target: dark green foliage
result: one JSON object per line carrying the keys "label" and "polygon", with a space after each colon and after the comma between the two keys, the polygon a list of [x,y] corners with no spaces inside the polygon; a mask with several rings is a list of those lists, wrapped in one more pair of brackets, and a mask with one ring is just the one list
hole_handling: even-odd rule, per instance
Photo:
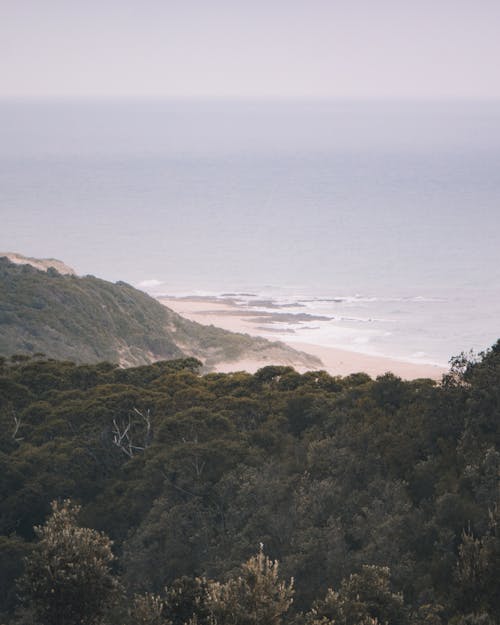
{"label": "dark green foliage", "polygon": [[495,618],[496,621],[500,620],[500,594],[499,590],[500,570],[500,512],[496,504],[494,509],[490,511],[490,517],[488,530],[482,537],[477,538],[469,531],[464,531],[459,549],[459,557],[455,574],[457,595],[455,599],[464,612],[470,611],[476,614],[487,614]]}
{"label": "dark green foliage", "polygon": [[[298,624],[315,618],[341,623],[434,625],[500,622],[498,512],[500,477],[499,415],[500,411],[500,349],[498,345],[475,361],[463,360],[441,386],[427,380],[405,382],[389,374],[373,380],[363,374],[334,379],[323,372],[300,375],[286,367],[266,367],[254,376],[245,373],[200,375],[194,359],[164,362],[123,370],[109,363],[78,365],[40,357],[2,361],[0,371],[0,518],[2,565],[1,593],[10,614],[15,602],[14,578],[22,571],[22,557],[34,539],[32,526],[44,522],[51,499],[72,497],[81,503],[81,523],[107,533],[115,542],[120,574],[130,597],[139,592],[134,611],[137,622],[190,621],[193,610],[202,624],[209,621],[208,608],[200,598],[202,580],[218,579],[220,584],[237,579],[239,568],[262,542],[271,559],[278,559],[283,579],[295,578],[295,600],[285,618]],[[314,604],[332,588],[327,604]]]}
{"label": "dark green foliage", "polygon": [[0,622],[4,622],[2,617],[13,610],[17,602],[17,596],[16,589],[12,582],[21,576],[23,569],[23,560],[29,550],[29,545],[15,535],[10,536],[0,536]]}
{"label": "dark green foliage", "polygon": [[189,622],[195,614],[198,625],[203,625],[211,623],[210,614],[210,609],[208,603],[208,593],[209,585],[206,579],[202,578],[185,576],[176,580],[164,590],[164,616],[173,625],[182,625]]}

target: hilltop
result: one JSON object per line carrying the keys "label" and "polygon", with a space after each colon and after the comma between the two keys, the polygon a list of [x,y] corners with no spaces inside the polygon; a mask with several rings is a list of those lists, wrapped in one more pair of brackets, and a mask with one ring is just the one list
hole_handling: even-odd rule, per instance
{"label": "hilltop", "polygon": [[41,271],[47,271],[51,268],[55,269],[58,273],[65,275],[76,275],[76,271],[60,260],[52,258],[40,259],[25,256],[15,252],[0,252],[0,258],[7,258],[12,263],[20,265],[29,265]]}
{"label": "hilltop", "polygon": [[42,353],[51,358],[72,360],[77,363],[96,363],[104,360],[126,366],[139,366],[160,360],[192,356],[198,358],[210,369],[220,362],[235,361],[243,357],[256,357],[274,364],[295,364],[318,368],[322,365],[318,359],[279,343],[202,325],[185,319],[150,296],[124,282],[113,283],[91,276],[79,277],[61,261],[50,259],[37,260],[10,253],[0,259],[0,355]]}

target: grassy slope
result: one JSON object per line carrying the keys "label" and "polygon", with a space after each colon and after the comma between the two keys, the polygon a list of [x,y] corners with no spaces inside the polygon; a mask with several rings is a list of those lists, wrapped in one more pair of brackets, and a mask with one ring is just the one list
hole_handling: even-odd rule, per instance
{"label": "grassy slope", "polygon": [[91,276],[81,277],[60,274],[53,270],[47,272],[39,271],[28,265],[15,265],[0,257],[0,354],[29,353],[41,352],[52,358],[67,359],[82,363],[92,363],[106,360],[127,365],[140,365],[162,359],[178,358],[186,355],[195,356],[210,365],[223,360],[233,360],[245,354],[261,354],[267,350],[275,358],[297,357],[298,353],[284,345],[201,325],[185,319],[159,303],[155,299],[123,282],[114,284]]}

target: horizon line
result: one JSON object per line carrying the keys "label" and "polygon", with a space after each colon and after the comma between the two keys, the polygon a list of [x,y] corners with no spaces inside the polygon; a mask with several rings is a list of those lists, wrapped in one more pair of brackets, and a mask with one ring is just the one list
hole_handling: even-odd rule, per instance
{"label": "horizon line", "polygon": [[190,95],[146,94],[142,95],[132,94],[103,95],[95,94],[82,95],[68,94],[26,95],[18,94],[0,95],[0,101],[70,101],[77,100],[100,101],[132,100],[143,101],[197,101],[272,102],[283,102],[287,101],[306,102],[447,102],[451,101],[500,103],[500,96],[476,96],[454,95],[428,96],[419,95],[409,96],[378,96],[374,95],[358,96],[349,95],[337,96],[319,95],[315,96],[295,95],[264,95],[260,96],[248,95]]}

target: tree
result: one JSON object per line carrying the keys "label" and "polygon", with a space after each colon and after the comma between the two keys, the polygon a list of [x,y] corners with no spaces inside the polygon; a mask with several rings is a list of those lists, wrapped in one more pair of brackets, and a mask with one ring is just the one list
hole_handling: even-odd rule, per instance
{"label": "tree", "polygon": [[459,548],[459,556],[455,574],[457,601],[464,615],[469,613],[477,615],[483,614],[490,615],[492,621],[500,620],[500,598],[498,590],[498,582],[500,574],[500,508],[496,506],[489,514],[489,522],[488,533],[477,539],[470,530],[462,533],[462,542]]}
{"label": "tree", "polygon": [[130,611],[129,618],[130,622],[134,625],[164,625],[166,622],[163,617],[164,607],[164,603],[160,596],[150,593],[146,593],[142,595],[135,595],[133,601],[132,607]]}
{"label": "tree", "polygon": [[264,553],[261,545],[259,552],[242,565],[240,575],[235,578],[231,578],[225,583],[211,582],[208,589],[208,603],[212,613],[214,623],[218,625],[280,625],[283,616],[287,611],[293,600],[293,579],[288,583],[279,580],[278,573],[278,562],[270,560]]}
{"label": "tree", "polygon": [[35,527],[35,532],[39,540],[25,564],[25,571],[19,582],[20,590],[27,608],[31,610],[37,623],[41,625],[96,625],[102,621],[102,617],[118,598],[120,588],[117,580],[112,573],[110,565],[114,557],[111,550],[111,542],[107,536],[92,529],[80,527],[77,523],[77,518],[80,508],[67,499],[62,503],[55,502],[51,503],[52,513],[44,525]]}
{"label": "tree", "polygon": [[402,596],[392,591],[390,585],[390,570],[386,567],[364,565],[359,573],[353,574],[343,580],[339,592],[329,589],[324,600],[316,602],[312,609],[306,616],[306,625],[365,625],[378,623],[388,625],[405,625],[407,621],[407,615]]}
{"label": "tree", "polygon": [[210,611],[207,604],[208,596],[207,592],[209,583],[205,578],[193,578],[185,576],[175,580],[172,584],[165,588],[164,599],[164,614],[167,622],[171,625],[184,625],[191,622],[197,623],[197,625],[208,625],[211,621],[210,616]]}

